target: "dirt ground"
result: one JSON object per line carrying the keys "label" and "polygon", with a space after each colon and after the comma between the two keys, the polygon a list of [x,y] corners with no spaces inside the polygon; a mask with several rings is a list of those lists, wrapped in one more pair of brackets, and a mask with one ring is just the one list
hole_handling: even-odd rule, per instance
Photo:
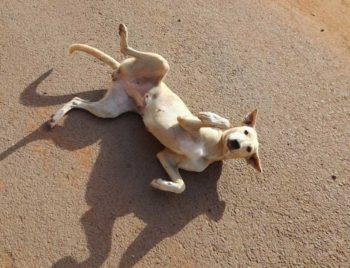
{"label": "dirt ground", "polygon": [[[215,1],[119,1],[111,0],[89,1],[36,1],[2,0],[0,4],[0,228],[0,267],[308,267],[349,267],[350,259],[350,37],[350,1],[279,1],[275,0]],[[257,128],[261,145],[260,152],[264,173],[259,175],[242,161],[229,161],[214,164],[202,173],[183,172],[188,189],[180,196],[151,189],[148,184],[152,178],[166,176],[155,156],[163,147],[146,131],[138,115],[127,114],[113,120],[98,119],[84,111],[73,111],[51,132],[45,127],[45,123],[53,112],[74,96],[98,100],[109,85],[110,69],[85,54],[68,57],[67,48],[71,43],[79,42],[93,45],[120,59],[116,26],[122,21],[129,26],[131,45],[140,49],[160,53],[170,62],[171,70],[165,82],[181,96],[193,111],[212,111],[232,119],[233,124],[238,124],[245,114],[255,108],[259,110]]]}

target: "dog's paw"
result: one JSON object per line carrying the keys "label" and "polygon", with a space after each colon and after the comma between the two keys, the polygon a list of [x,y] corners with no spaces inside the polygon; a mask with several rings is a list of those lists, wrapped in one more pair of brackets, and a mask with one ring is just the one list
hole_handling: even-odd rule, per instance
{"label": "dog's paw", "polygon": [[157,179],[153,179],[150,184],[152,187],[161,190],[171,192],[179,194],[183,192],[185,190],[185,186],[183,182],[181,183],[177,183],[165,180],[159,178]]}
{"label": "dog's paw", "polygon": [[163,182],[164,180],[159,178],[157,179],[153,179],[150,184],[150,186],[152,186],[154,188],[162,190]]}
{"label": "dog's paw", "polygon": [[153,188],[159,189],[165,191],[172,191],[168,188],[171,188],[174,184],[175,183],[159,178],[157,179],[153,179],[150,184]]}
{"label": "dog's paw", "polygon": [[60,119],[64,114],[63,111],[60,110],[55,113],[56,114],[51,115],[51,117],[49,121],[48,120],[48,124],[50,128],[54,128],[57,124]]}
{"label": "dog's paw", "polygon": [[55,122],[54,119],[52,117],[54,116],[52,115],[50,120],[47,122],[47,124],[50,129],[54,128],[57,124],[56,120]]}
{"label": "dog's paw", "polygon": [[213,123],[218,122],[220,117],[214,113],[210,112],[199,112],[197,116],[203,123]]}
{"label": "dog's paw", "polygon": [[126,37],[127,32],[127,28],[125,24],[120,24],[119,27],[119,35],[122,36]]}
{"label": "dog's paw", "polygon": [[230,126],[230,121],[214,113],[210,112],[199,112],[197,116],[203,123],[211,125],[214,127],[225,129],[229,128]]}

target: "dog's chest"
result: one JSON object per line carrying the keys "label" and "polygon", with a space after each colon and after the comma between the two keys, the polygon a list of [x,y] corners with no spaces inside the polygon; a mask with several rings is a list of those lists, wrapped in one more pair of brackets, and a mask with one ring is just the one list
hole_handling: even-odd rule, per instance
{"label": "dog's chest", "polygon": [[163,84],[153,88],[147,92],[144,97],[145,106],[143,110],[143,119],[146,126],[148,129],[157,128],[167,129],[173,126],[178,124],[177,117],[191,114],[186,106],[181,99]]}
{"label": "dog's chest", "polygon": [[206,154],[205,153],[203,146],[198,139],[194,138],[191,134],[184,130],[178,123],[177,116],[182,116],[191,115],[191,113],[179,97],[169,90],[163,88],[159,89],[151,90],[145,95],[145,107],[143,111],[143,120],[146,127],[163,145],[179,154],[186,155],[192,158],[199,158]]}

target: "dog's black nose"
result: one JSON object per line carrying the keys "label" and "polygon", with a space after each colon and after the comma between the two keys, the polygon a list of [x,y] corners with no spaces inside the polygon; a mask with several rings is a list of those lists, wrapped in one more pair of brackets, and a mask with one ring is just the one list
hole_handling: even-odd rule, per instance
{"label": "dog's black nose", "polygon": [[240,147],[240,143],[235,139],[233,140],[228,140],[228,145],[229,149],[233,150],[234,149],[239,149]]}

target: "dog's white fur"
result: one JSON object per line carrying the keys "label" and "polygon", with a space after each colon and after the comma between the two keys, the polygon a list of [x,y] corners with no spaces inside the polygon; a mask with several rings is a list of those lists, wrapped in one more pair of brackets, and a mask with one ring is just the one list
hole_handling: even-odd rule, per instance
{"label": "dog's white fur", "polygon": [[86,45],[76,44],[70,46],[69,52],[82,51],[94,56],[109,65],[114,71],[112,75],[113,79],[113,86],[100,101],[90,102],[76,97],[66,104],[52,116],[50,123],[51,127],[55,126],[60,119],[69,111],[74,108],[84,109],[99,117],[106,118],[114,118],[123,113],[132,111],[140,114],[147,128],[166,148],[156,155],[172,181],[154,179],[151,183],[152,187],[162,190],[181,194],[186,188],[178,169],[200,172],[213,162],[233,158],[243,158],[258,171],[262,171],[258,154],[259,145],[255,128],[257,111],[255,110],[244,118],[242,126],[231,128],[228,120],[210,112],[201,112],[196,116],[192,114],[182,100],[166,86],[163,80],[169,69],[167,61],[161,56],[157,54],[137,51],[129,47],[127,41],[127,28],[122,23],[119,28],[121,51],[124,55],[131,56],[120,64],[116,60],[95,48]]}

